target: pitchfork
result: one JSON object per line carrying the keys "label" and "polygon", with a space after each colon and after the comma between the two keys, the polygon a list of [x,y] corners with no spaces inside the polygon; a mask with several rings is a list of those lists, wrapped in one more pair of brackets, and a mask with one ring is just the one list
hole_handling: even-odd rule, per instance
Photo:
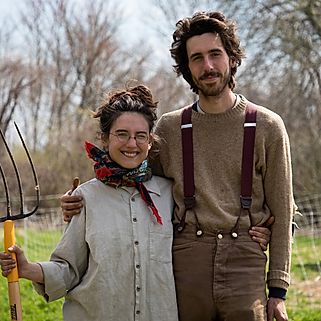
{"label": "pitchfork", "polygon": [[[5,146],[7,152],[12,163],[17,181],[20,200],[20,212],[17,214],[11,214],[11,206],[10,195],[6,177],[4,170],[0,162],[0,171],[3,182],[6,200],[7,215],[0,218],[0,222],[4,222],[4,247],[6,252],[8,253],[8,249],[15,244],[14,220],[23,219],[35,213],[38,208],[40,194],[37,176],[31,157],[22,136],[16,123],[14,123],[15,126],[31,167],[35,184],[36,198],[36,203],[32,211],[25,213],[23,206],[24,201],[23,198],[23,190],[20,175],[16,163],[3,133],[0,128],[0,134]],[[22,321],[22,309],[21,304],[19,282],[18,270],[16,266],[7,277],[8,281],[8,289],[11,318],[12,321]],[[11,253],[12,258],[16,259],[15,253]]]}

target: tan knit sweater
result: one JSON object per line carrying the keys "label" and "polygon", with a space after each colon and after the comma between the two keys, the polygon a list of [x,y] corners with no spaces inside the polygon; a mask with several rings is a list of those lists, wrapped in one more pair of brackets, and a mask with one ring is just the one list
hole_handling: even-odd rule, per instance
{"label": "tan knit sweater", "polygon": [[[193,130],[194,168],[196,203],[196,211],[200,224],[204,231],[231,230],[235,223],[240,209],[241,163],[246,99],[242,96],[240,103],[232,109],[220,114],[205,114],[193,112],[192,116]],[[268,219],[271,214],[276,218],[273,225],[269,251],[269,261],[268,286],[287,289],[290,281],[289,275],[291,251],[291,223],[295,205],[293,199],[291,162],[289,140],[283,121],[277,114],[263,107],[259,107],[257,113],[256,143],[255,141],[252,204],[251,211],[253,225],[261,225]],[[182,109],[162,115],[157,125],[156,132],[162,139],[162,143],[158,161],[153,165],[155,174],[163,175],[174,180],[173,189],[173,194],[176,205],[174,217],[174,223],[178,223],[184,210],[183,195],[182,155],[180,122]],[[250,221],[248,215],[244,214],[241,219],[241,228],[250,228]],[[187,224],[195,224],[195,216],[188,212],[186,219]]]}

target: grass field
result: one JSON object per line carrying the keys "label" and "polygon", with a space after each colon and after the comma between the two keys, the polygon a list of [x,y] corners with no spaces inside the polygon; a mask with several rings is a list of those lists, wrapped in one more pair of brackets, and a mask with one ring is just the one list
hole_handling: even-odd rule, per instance
{"label": "grass field", "polygon": [[[293,247],[292,268],[292,284],[289,290],[287,302],[289,320],[294,321],[321,321],[321,280],[320,269],[321,237],[313,240],[311,238],[303,236],[297,236]],[[31,282],[21,279],[20,284],[24,321],[62,321],[62,313],[61,311],[63,299],[49,304],[33,290]],[[27,255],[30,260],[35,261],[47,260],[50,253],[53,249],[54,245],[60,238],[60,233],[56,232],[34,232],[28,229],[28,236],[24,235],[25,231],[17,229],[17,241],[24,249],[27,248]],[[0,321],[9,321],[9,314],[7,294],[7,283],[5,278],[0,277]],[[0,228],[0,243],[3,244],[3,232]],[[4,247],[0,245],[0,251]]]}

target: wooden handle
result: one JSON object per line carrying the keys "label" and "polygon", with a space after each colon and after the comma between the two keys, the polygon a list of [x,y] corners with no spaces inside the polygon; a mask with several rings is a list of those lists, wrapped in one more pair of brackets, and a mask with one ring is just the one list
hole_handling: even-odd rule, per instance
{"label": "wooden handle", "polygon": [[12,283],[8,283],[9,302],[10,308],[11,320],[14,321],[22,321],[22,309],[20,295],[20,291],[19,282],[10,282]]}
{"label": "wooden handle", "polygon": [[[8,220],[4,222],[4,244],[5,252],[11,254],[12,258],[16,261],[16,254],[14,253],[9,253],[8,248],[16,244],[15,235],[14,222],[10,220]],[[17,282],[19,279],[18,273],[18,269],[16,266],[10,273],[7,277],[9,283],[10,282]]]}
{"label": "wooden handle", "polygon": [[[10,305],[11,321],[22,321],[22,311],[20,294],[19,281],[18,269],[17,265],[10,273],[7,277],[8,281],[9,305]],[[14,223],[10,220],[4,221],[4,244],[5,252],[9,254],[8,248],[16,244],[15,235]],[[13,259],[16,260],[16,253],[10,253]]]}

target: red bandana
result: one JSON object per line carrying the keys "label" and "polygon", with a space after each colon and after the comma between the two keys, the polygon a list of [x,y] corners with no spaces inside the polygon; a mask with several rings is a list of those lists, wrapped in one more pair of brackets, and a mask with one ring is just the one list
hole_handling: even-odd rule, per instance
{"label": "red bandana", "polygon": [[157,209],[154,204],[150,195],[143,183],[144,182],[150,179],[152,175],[150,167],[148,165],[148,161],[146,160],[138,167],[134,169],[127,169],[120,167],[117,163],[110,159],[109,154],[105,151],[100,149],[96,146],[88,142],[85,142],[85,147],[89,158],[93,159],[95,162],[94,167],[96,178],[105,184],[113,187],[124,186],[135,186],[138,190],[143,200],[146,204],[151,210],[156,219],[159,224],[162,224],[162,219]]}

